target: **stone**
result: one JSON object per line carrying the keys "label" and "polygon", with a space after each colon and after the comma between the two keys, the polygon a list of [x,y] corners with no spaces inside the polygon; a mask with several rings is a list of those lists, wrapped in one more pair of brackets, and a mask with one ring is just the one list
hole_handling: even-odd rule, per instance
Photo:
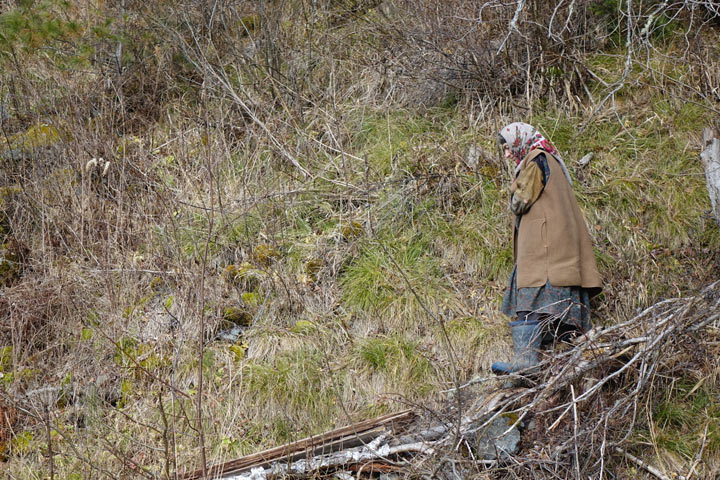
{"label": "stone", "polygon": [[509,429],[512,424],[512,420],[504,416],[499,416],[484,428],[477,431],[475,441],[475,452],[478,457],[484,460],[507,460],[518,451],[520,439],[520,433],[516,425]]}
{"label": "stone", "polygon": [[481,155],[482,150],[480,146],[474,144],[469,146],[465,161],[468,167],[474,171],[476,171],[478,166]]}
{"label": "stone", "polygon": [[39,123],[29,127],[26,131],[11,135],[0,142],[0,158],[4,159],[17,161],[29,158],[37,150],[43,148],[56,146],[60,143],[62,139],[60,130],[51,124]]}
{"label": "stone", "polygon": [[593,158],[595,153],[591,152],[581,158],[578,162],[578,164],[582,167],[584,167],[588,165]]}
{"label": "stone", "polygon": [[225,329],[218,332],[215,338],[216,340],[228,342],[235,343],[242,338],[244,331],[245,333],[246,328],[238,325],[234,325],[228,329]]}

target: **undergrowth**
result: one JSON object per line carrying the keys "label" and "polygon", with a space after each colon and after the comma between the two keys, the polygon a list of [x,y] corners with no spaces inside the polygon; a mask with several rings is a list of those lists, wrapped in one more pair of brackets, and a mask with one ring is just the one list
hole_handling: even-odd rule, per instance
{"label": "undergrowth", "polygon": [[[0,42],[2,127],[0,191],[0,416],[0,468],[12,478],[46,478],[52,466],[56,478],[171,477],[173,471],[194,469],[201,454],[199,421],[209,461],[220,461],[415,404],[432,409],[447,404],[446,389],[486,372],[509,348],[500,302],[512,265],[512,222],[507,207],[511,167],[501,162],[494,135],[504,122],[523,120],[539,127],[563,154],[594,241],[596,258],[605,281],[604,292],[595,302],[595,323],[613,324],[666,297],[687,295],[715,278],[720,264],[720,231],[711,216],[699,152],[700,131],[715,120],[717,104],[692,92],[709,90],[702,75],[687,93],[696,67],[683,65],[669,23],[659,30],[663,48],[649,52],[658,77],[636,64],[614,99],[601,105],[608,88],[590,76],[567,97],[564,86],[543,96],[539,89],[493,103],[464,83],[431,106],[406,102],[427,86],[413,74],[377,74],[381,44],[392,35],[380,26],[391,13],[373,7],[363,14],[336,6],[312,11],[305,1],[291,4],[314,20],[307,25],[265,18],[249,4],[216,16],[197,2],[181,22],[165,6],[149,15],[153,3],[126,11],[108,5],[85,9],[54,2],[27,2],[0,17],[7,32]],[[700,384],[679,382],[645,412],[649,423],[636,437],[691,462],[699,447],[697,433],[707,430],[706,457],[720,450],[716,382]],[[586,62],[610,83],[623,79],[624,52],[587,52]],[[51,19],[55,10],[88,25]],[[590,152],[595,156],[584,168],[576,161]],[[706,40],[717,45],[717,31],[710,30]],[[120,48],[119,70],[109,63]],[[236,337],[222,335],[236,326]]]}

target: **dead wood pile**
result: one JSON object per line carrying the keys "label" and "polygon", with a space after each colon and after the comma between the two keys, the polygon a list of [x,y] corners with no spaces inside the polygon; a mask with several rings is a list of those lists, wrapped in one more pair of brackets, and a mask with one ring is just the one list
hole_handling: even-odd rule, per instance
{"label": "dead wood pile", "polygon": [[[600,473],[618,465],[619,456],[629,460],[661,479],[667,476],[650,465],[640,465],[626,449],[636,428],[645,422],[646,409],[664,395],[667,386],[681,378],[699,385],[702,379],[717,384],[720,368],[718,341],[720,337],[720,280],[704,288],[697,296],[664,300],[648,308],[629,320],[610,327],[593,329],[570,349],[547,359],[538,367],[538,378],[531,387],[519,390],[490,406],[494,416],[509,414],[517,417],[516,423],[526,422],[528,426],[523,433],[523,448],[512,464],[492,466],[493,478],[505,478],[504,471],[511,478],[601,478]],[[689,472],[672,472],[666,478],[690,478]],[[687,471],[699,472],[701,459],[697,457]],[[697,478],[713,478],[701,475]]]}
{"label": "dead wood pile", "polygon": [[[546,357],[540,365],[515,376],[478,378],[450,392],[453,412],[435,417],[450,419],[422,429],[418,424],[392,429],[393,420],[408,420],[408,412],[371,420],[333,432],[275,449],[274,457],[258,454],[211,468],[212,478],[255,480],[275,478],[411,478],[454,479],[477,478],[600,478],[600,472],[621,468],[623,462],[631,462],[657,478],[710,478],[700,455],[687,472],[672,472],[668,475],[630,453],[630,438],[636,428],[645,421],[642,413],[671,380],[690,376],[697,380],[718,375],[718,346],[720,338],[720,281],[716,281],[695,296],[661,301],[626,321],[609,327],[593,329],[566,350]],[[517,428],[523,433],[519,451],[489,456],[478,450],[479,438],[499,419],[506,419],[507,429],[498,438]],[[338,450],[338,437],[356,439]],[[507,387],[508,378],[523,383],[524,387]],[[199,478],[198,472],[182,478]],[[482,392],[475,396],[469,392],[478,389]],[[317,448],[326,440],[327,449]],[[231,464],[242,468],[223,468]]]}

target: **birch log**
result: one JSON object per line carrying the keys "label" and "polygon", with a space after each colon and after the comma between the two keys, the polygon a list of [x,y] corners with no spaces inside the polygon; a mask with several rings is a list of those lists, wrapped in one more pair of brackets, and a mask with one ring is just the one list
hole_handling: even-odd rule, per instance
{"label": "birch log", "polygon": [[706,128],[703,133],[703,141],[705,149],[701,154],[705,170],[706,181],[714,216],[720,226],[720,139],[716,137],[714,130],[710,128]]}

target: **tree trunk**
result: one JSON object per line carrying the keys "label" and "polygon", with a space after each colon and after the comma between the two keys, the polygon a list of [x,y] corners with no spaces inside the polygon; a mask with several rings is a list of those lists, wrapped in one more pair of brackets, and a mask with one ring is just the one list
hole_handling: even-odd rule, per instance
{"label": "tree trunk", "polygon": [[703,143],[705,148],[701,155],[704,164],[707,186],[714,216],[720,226],[720,141],[713,128],[706,128],[703,133]]}

